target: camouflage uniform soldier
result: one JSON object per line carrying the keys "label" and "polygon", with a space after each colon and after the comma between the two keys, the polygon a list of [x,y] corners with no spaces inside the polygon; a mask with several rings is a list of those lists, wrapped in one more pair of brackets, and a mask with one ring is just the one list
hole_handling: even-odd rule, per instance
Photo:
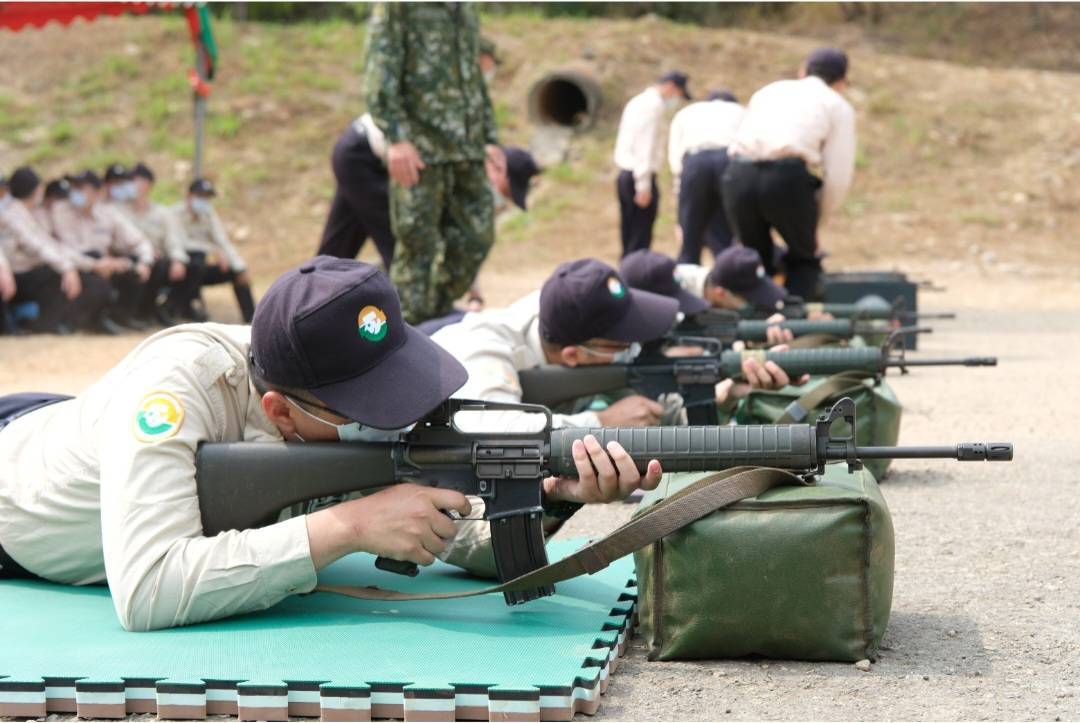
{"label": "camouflage uniform soldier", "polygon": [[377,6],[370,25],[365,86],[369,111],[388,141],[387,164],[391,178],[390,197],[391,226],[398,243],[389,275],[398,288],[405,317],[411,324],[449,312],[455,299],[465,293],[494,241],[493,205],[485,171],[485,159],[503,169],[506,159],[498,146],[492,106],[477,61],[479,46],[478,18],[470,4],[445,3],[387,4]]}

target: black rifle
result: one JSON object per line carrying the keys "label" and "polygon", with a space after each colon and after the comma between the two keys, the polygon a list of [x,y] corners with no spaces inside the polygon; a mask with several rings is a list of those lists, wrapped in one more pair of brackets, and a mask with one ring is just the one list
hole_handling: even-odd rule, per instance
{"label": "black rifle", "polygon": [[825,335],[842,339],[849,339],[862,334],[889,334],[895,331],[903,333],[929,333],[929,328],[905,328],[897,329],[855,316],[832,319],[812,320],[803,318],[789,319],[781,323],[773,324],[763,319],[742,319],[736,311],[710,309],[687,317],[678,324],[670,336],[674,337],[683,335],[716,339],[725,345],[729,345],[736,341],[753,342],[765,342],[768,338],[768,328],[775,325],[791,331],[795,338],[810,335]]}
{"label": "black rifle", "polygon": [[[842,418],[855,430],[855,404],[845,397],[814,424],[681,427],[551,429],[551,413],[543,407],[450,399],[396,443],[220,443],[200,445],[196,458],[198,495],[204,535],[212,536],[226,530],[259,527],[274,523],[282,509],[303,501],[408,482],[455,490],[484,499],[498,575],[504,583],[547,564],[542,525],[542,480],[549,475],[576,476],[571,444],[591,433],[605,446],[610,441],[621,443],[643,473],[650,459],[658,459],[666,471],[714,471],[747,465],[782,468],[808,475],[823,473],[827,462],[843,461],[856,470],[864,459],[893,458],[945,458],[963,461],[1011,461],[1011,443],[968,443],[939,447],[857,447],[853,437],[831,437],[832,422]],[[453,421],[459,412],[508,410],[542,414],[547,421],[542,431],[465,433]],[[507,604],[517,604],[554,593],[554,585],[504,593]],[[415,565],[397,563],[397,571],[414,575]]]}
{"label": "black rifle", "polygon": [[[692,357],[665,357],[654,347],[652,353],[648,350],[632,363],[571,367],[552,365],[520,371],[519,378],[525,403],[555,406],[580,398],[630,388],[651,399],[672,391],[682,394],[690,424],[717,423],[713,421],[701,422],[711,414],[716,419],[714,385],[726,379],[743,380],[742,363],[746,358],[775,362],[792,378],[807,375],[831,375],[848,371],[860,371],[879,378],[890,368],[898,368],[903,373],[913,366],[996,366],[997,357],[907,359],[902,347],[893,351],[897,339],[894,335],[880,347],[850,348],[811,348],[776,352],[763,350],[714,352]],[[715,345],[715,340],[686,337],[680,341],[688,344]]]}

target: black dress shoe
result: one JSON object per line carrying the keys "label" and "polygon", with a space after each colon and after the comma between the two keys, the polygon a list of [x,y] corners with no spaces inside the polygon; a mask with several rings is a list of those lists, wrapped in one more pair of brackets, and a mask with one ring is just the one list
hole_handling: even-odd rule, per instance
{"label": "black dress shoe", "polygon": [[137,319],[128,314],[116,314],[110,318],[114,323],[121,327],[134,331],[145,331],[150,326],[145,322]]}
{"label": "black dress shoe", "polygon": [[164,306],[156,306],[154,310],[154,316],[157,322],[161,324],[164,327],[172,327],[182,322],[178,319],[170,309]]}
{"label": "black dress shoe", "polygon": [[101,316],[92,328],[95,332],[108,335],[122,335],[130,332],[130,330],[118,324],[114,321],[106,316]]}

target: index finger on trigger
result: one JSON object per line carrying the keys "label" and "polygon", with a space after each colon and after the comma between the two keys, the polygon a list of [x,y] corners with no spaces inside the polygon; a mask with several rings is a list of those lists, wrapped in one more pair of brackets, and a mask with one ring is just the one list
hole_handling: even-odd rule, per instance
{"label": "index finger on trigger", "polygon": [[435,507],[441,510],[452,510],[456,511],[463,516],[468,516],[471,511],[471,504],[466,496],[457,490],[436,488],[430,488],[430,498]]}

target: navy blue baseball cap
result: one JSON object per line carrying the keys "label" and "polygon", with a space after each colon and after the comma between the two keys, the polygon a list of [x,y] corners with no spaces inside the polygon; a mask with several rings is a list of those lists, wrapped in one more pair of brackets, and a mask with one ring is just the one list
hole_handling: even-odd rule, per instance
{"label": "navy blue baseball cap", "polygon": [[188,189],[189,194],[204,196],[216,196],[217,194],[214,186],[208,179],[200,178],[196,178],[190,185]]}
{"label": "navy blue baseball cap", "polygon": [[819,77],[828,84],[846,78],[848,67],[848,56],[841,50],[829,47],[823,47],[815,50],[808,56],[805,65],[807,74]]}
{"label": "navy blue baseball cap", "polygon": [[630,288],[615,269],[597,259],[582,259],[561,264],[544,284],[541,291],[539,324],[542,337],[549,342],[562,345],[575,345],[596,338],[627,342],[647,342],[663,336],[675,323],[679,302],[669,297]]}
{"label": "navy blue baseball cap", "polygon": [[467,379],[467,371],[453,356],[403,320],[396,290],[381,270],[364,262],[319,255],[280,276],[258,303],[251,328],[251,363],[256,372],[269,383],[308,391],[332,410],[361,424],[382,429],[398,429],[421,419],[463,385]]}
{"label": "navy blue baseball cap", "polygon": [[103,180],[107,183],[117,181],[130,180],[132,177],[131,172],[127,167],[120,163],[112,163],[105,171]]}
{"label": "navy blue baseball cap", "polygon": [[681,90],[682,94],[686,100],[691,100],[692,96],[689,91],[688,86],[689,76],[685,73],[678,70],[672,70],[661,76],[659,80],[660,83],[671,82]]}
{"label": "navy blue baseball cap", "polygon": [[745,298],[751,305],[763,308],[773,309],[787,297],[787,292],[768,277],[758,252],[739,243],[726,249],[717,256],[713,267],[709,274],[708,279],[713,285],[733,292]]}
{"label": "navy blue baseball cap", "polygon": [[673,298],[678,301],[680,311],[687,315],[697,314],[709,308],[710,304],[704,299],[682,288],[676,279],[676,262],[666,255],[648,250],[640,250],[631,253],[624,257],[620,265],[620,272],[627,283],[633,288],[659,294]]}

